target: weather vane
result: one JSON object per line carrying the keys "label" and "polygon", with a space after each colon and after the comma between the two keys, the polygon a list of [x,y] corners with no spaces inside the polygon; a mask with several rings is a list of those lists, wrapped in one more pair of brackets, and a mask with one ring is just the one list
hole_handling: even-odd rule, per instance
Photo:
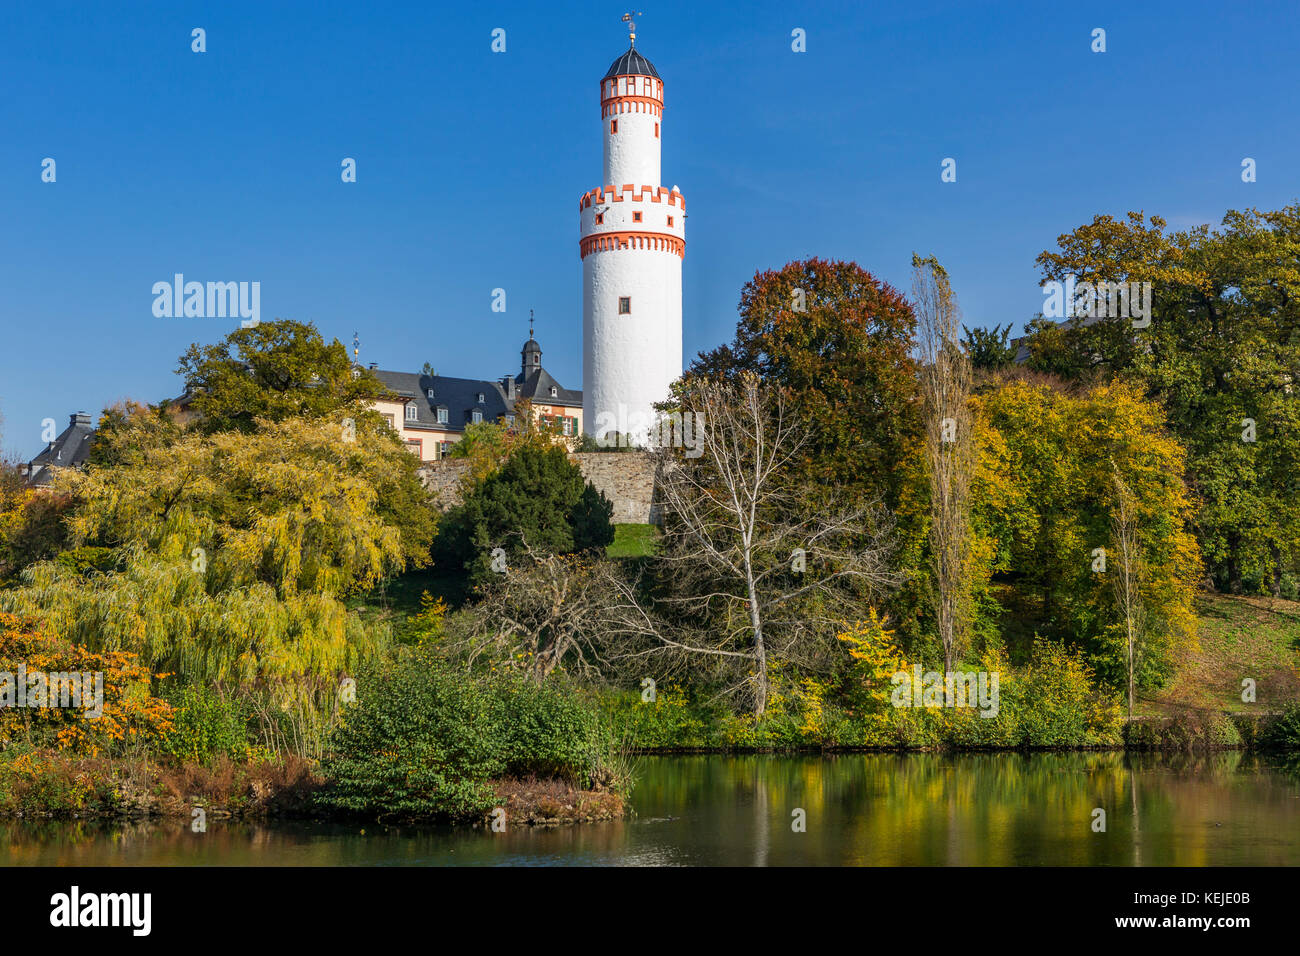
{"label": "weather vane", "polygon": [[621,17],[622,21],[628,25],[630,41],[634,47],[636,37],[636,25],[633,19],[635,17],[645,16],[642,12],[628,12]]}
{"label": "weather vane", "polygon": [[530,321],[529,338],[532,339],[534,338],[533,328],[534,326],[534,310],[530,308]]}
{"label": "weather vane", "polygon": [[354,348],[354,362],[359,354],[359,340],[358,333],[354,332],[353,342]]}

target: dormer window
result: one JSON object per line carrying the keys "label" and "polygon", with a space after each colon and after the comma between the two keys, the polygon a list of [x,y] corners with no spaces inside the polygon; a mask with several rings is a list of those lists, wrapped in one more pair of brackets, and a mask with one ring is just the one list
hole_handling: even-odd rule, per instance
{"label": "dormer window", "polygon": [[485,402],[485,397],[484,393],[477,393],[477,401],[480,405]]}
{"label": "dormer window", "polygon": [[439,406],[436,411],[436,416],[438,424],[448,424],[448,409],[444,406]]}
{"label": "dormer window", "polygon": [[550,386],[550,397],[557,397],[558,391],[556,386]]}
{"label": "dormer window", "polygon": [[408,403],[405,408],[405,421],[414,421],[418,420],[418,408],[412,403]]}
{"label": "dormer window", "polygon": [[427,388],[427,397],[431,400],[435,398],[435,393],[433,388]]}
{"label": "dormer window", "polygon": [[482,423],[483,419],[482,410],[475,409],[471,411],[470,419],[471,417],[471,423],[476,424]]}

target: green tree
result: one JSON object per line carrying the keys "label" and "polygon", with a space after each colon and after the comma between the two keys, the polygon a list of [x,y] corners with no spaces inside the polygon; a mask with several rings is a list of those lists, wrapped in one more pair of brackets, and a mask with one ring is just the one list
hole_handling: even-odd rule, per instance
{"label": "green tree", "polygon": [[563,447],[523,445],[513,452],[504,464],[466,492],[463,502],[447,515],[435,547],[435,559],[469,571],[472,585],[484,582],[493,571],[493,550],[501,547],[510,561],[517,560],[529,550],[558,554],[602,548],[613,541],[612,504],[585,481],[579,468],[569,460]]}
{"label": "green tree", "polygon": [[345,347],[336,340],[326,345],[313,325],[290,320],[277,320],[234,331],[214,346],[192,345],[180,358],[177,373],[183,377],[188,391],[194,395],[193,410],[199,414],[198,427],[208,433],[231,430],[252,431],[258,418],[275,422],[294,417],[322,417],[348,407],[361,412],[365,401],[385,395],[387,390],[369,370],[354,369]]}
{"label": "green tree", "polygon": [[991,329],[961,327],[965,338],[962,343],[969,357],[973,369],[986,372],[997,371],[1008,367],[1014,362],[1018,349],[1009,340],[1012,324],[1008,322],[1005,326],[996,325]]}

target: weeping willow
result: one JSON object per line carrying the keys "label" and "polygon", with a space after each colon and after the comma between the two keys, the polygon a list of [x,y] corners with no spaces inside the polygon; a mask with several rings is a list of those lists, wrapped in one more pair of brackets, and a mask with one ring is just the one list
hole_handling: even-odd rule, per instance
{"label": "weeping willow", "polygon": [[79,503],[69,522],[73,547],[112,548],[115,561],[108,571],[84,572],[71,562],[45,561],[26,569],[20,586],[0,593],[0,609],[42,617],[50,630],[95,650],[133,650],[153,670],[239,690],[260,689],[285,707],[337,696],[338,679],[387,643],[386,630],[365,630],[342,602],[347,595],[367,590],[404,564],[402,534],[384,518],[373,472],[384,467],[388,447],[383,436],[337,422],[291,422],[263,424],[258,433],[187,437],[163,447],[143,447],[122,463],[62,479]]}

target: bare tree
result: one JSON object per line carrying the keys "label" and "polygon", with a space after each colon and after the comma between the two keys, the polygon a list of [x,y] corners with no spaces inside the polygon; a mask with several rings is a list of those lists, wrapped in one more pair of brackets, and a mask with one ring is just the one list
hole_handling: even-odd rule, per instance
{"label": "bare tree", "polygon": [[1132,721],[1135,692],[1135,664],[1141,641],[1143,616],[1140,588],[1140,547],[1137,537],[1136,503],[1130,490],[1121,477],[1118,469],[1112,461],[1113,479],[1115,490],[1115,508],[1112,514],[1111,525],[1113,543],[1118,559],[1118,572],[1112,575],[1112,585],[1118,607],[1124,617],[1126,629],[1128,693],[1128,719]]}
{"label": "bare tree", "polygon": [[964,650],[969,626],[970,590],[970,483],[973,461],[972,421],[969,402],[971,391],[971,365],[960,344],[961,316],[945,270],[934,257],[923,258],[913,255],[913,297],[917,323],[925,420],[925,447],[930,481],[931,503],[930,545],[936,595],[936,619],[943,648],[945,672],[950,672],[957,656]]}
{"label": "bare tree", "polygon": [[676,625],[671,634],[661,627],[648,628],[652,643],[637,653],[647,656],[708,656],[748,668],[731,689],[749,691],[754,714],[763,715],[768,703],[769,662],[774,655],[785,662],[808,663],[833,642],[837,625],[861,615],[867,601],[897,586],[900,577],[888,566],[892,550],[892,519],[875,504],[812,509],[808,493],[791,480],[810,434],[797,423],[780,392],[761,387],[757,377],[747,372],[737,385],[697,380],[686,388],[683,406],[703,432],[702,452],[693,460],[671,447],[659,448],[659,484],[665,515],[665,534],[657,567],[665,593],[658,598]]}
{"label": "bare tree", "polygon": [[535,549],[524,543],[522,551],[502,573],[483,588],[482,599],[468,610],[448,648],[462,655],[469,665],[486,658],[499,666],[524,667],[539,684],[561,664],[587,677],[601,677],[610,670],[606,649],[618,646],[617,638],[626,635],[627,616],[620,602],[625,586],[609,561],[581,554],[558,555]]}

